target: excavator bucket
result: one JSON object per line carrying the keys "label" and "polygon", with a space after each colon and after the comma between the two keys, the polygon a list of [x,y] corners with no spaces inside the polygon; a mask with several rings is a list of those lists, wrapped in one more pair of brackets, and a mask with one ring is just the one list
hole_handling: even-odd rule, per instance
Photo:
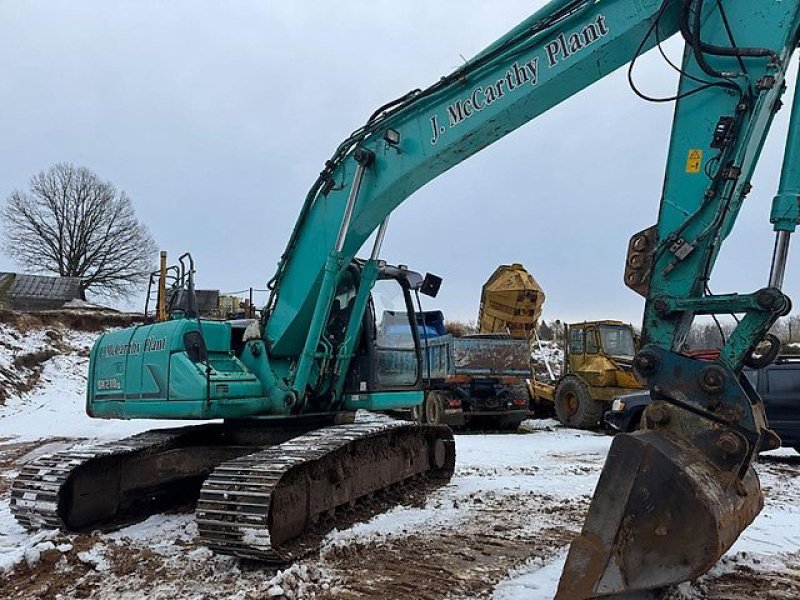
{"label": "excavator bucket", "polygon": [[593,498],[582,532],[572,543],[558,589],[556,600],[581,600],[658,588],[693,579],[705,573],[733,543],[761,510],[763,501],[758,479],[752,467],[746,465],[746,442],[735,434],[709,427],[704,431],[697,431],[708,455],[674,430],[649,430],[615,436]]}

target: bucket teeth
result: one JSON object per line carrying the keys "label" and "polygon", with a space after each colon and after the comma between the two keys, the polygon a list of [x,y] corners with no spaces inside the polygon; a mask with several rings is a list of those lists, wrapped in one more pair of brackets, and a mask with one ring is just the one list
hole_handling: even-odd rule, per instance
{"label": "bucket teeth", "polygon": [[572,543],[558,589],[557,600],[579,600],[653,589],[694,579],[709,570],[762,509],[763,499],[757,477],[751,466],[742,479],[721,469],[688,442],[675,440],[654,431],[642,431],[634,434],[619,434],[614,439],[581,533]]}

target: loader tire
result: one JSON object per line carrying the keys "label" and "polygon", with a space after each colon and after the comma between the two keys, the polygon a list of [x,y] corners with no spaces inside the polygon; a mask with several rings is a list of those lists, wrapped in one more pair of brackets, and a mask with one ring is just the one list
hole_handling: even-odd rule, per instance
{"label": "loader tire", "polygon": [[444,416],[444,408],[441,391],[432,390],[427,392],[424,405],[425,421],[430,424],[438,425],[441,424]]}
{"label": "loader tire", "polygon": [[592,399],[586,386],[581,380],[573,376],[567,376],[558,384],[554,401],[557,418],[564,426],[580,429],[594,429],[600,425],[604,410],[604,403]]}

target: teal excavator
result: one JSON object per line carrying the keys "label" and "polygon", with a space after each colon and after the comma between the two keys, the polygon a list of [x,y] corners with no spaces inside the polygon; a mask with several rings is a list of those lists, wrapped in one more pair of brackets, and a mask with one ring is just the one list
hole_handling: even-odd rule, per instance
{"label": "teal excavator", "polygon": [[[800,35],[800,0],[554,0],[448,76],[381,106],[336,149],[310,190],[269,287],[273,291],[260,319],[245,326],[198,319],[190,282],[181,291],[189,299],[170,320],[107,333],[93,347],[89,369],[87,410],[92,417],[214,420],[194,427],[155,430],[124,440],[44,456],[25,467],[12,486],[12,511],[25,526],[83,529],[130,520],[166,506],[195,502],[200,538],[213,549],[259,560],[283,561],[313,550],[325,524],[405,488],[448,480],[455,460],[452,434],[445,427],[351,417],[356,409],[390,409],[419,405],[422,352],[416,325],[408,323],[414,342],[403,361],[388,351],[372,289],[376,284],[395,284],[410,316],[418,292],[435,293],[440,280],[382,262],[380,252],[390,213],[425,183],[627,63],[631,87],[645,100],[676,104],[657,225],[631,238],[624,283],[646,298],[641,347],[633,366],[653,397],[642,432],[615,436],[580,535],[572,543],[560,582],[558,599],[585,599],[655,588],[697,577],[708,570],[760,512],[764,501],[752,463],[758,452],[781,444],[766,424],[762,402],[741,372],[744,364],[767,364],[778,348],[768,329],[791,305],[782,289],[789,239],[800,217],[800,101],[794,101],[780,185],[770,216],[777,234],[768,286],[751,293],[711,294],[708,284],[713,265],[750,189],[752,175],[774,116],[781,107],[787,69]],[[669,98],[654,98],[636,88],[634,67],[640,55],[678,33],[686,43],[681,63],[664,58],[679,75],[678,91]],[[717,356],[688,355],[684,341],[696,315],[738,315],[738,324]],[[354,258],[374,232],[369,259]]]}

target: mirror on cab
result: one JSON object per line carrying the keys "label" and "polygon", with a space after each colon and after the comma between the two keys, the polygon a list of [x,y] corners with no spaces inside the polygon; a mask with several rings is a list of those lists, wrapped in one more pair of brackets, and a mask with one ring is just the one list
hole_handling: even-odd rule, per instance
{"label": "mirror on cab", "polygon": [[419,290],[419,292],[434,299],[438,295],[442,282],[442,278],[427,272]]}

